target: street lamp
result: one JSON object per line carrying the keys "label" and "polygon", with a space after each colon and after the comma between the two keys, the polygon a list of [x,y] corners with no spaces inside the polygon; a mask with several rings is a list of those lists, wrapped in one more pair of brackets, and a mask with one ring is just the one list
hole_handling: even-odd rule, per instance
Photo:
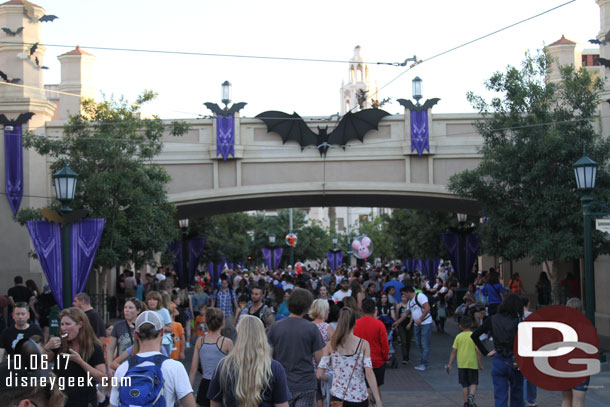
{"label": "street lamp", "polygon": [[[593,202],[590,192],[594,189],[595,185],[598,164],[585,155],[584,155],[573,165],[578,191],[582,192],[581,202],[583,207],[584,227],[584,254],[585,306],[586,314],[589,320],[595,325],[595,293],[594,270],[592,247],[592,217],[609,215],[610,208],[604,202]],[[593,212],[592,208],[597,205],[607,212]]]}
{"label": "street lamp", "polygon": [[[63,291],[62,296],[64,309],[72,306],[72,293],[71,258],[71,224],[62,224],[61,229],[62,265],[62,279]],[[70,205],[74,198],[78,175],[67,167],[65,167],[53,174],[53,179],[57,198],[63,205],[60,211],[63,215],[72,211]]]}
{"label": "street lamp", "polygon": [[224,105],[225,105],[225,109],[228,109],[228,105],[231,101],[232,86],[230,82],[226,81],[222,83],[221,87],[222,93],[221,100]]}
{"label": "street lamp", "polygon": [[[332,239],[333,249],[331,249],[331,253],[333,254],[335,269],[338,269],[337,259],[337,255],[341,250],[337,248],[338,241],[338,237],[336,235],[332,237]],[[332,266],[331,264],[331,268],[332,270]]]}
{"label": "street lamp", "polygon": [[62,204],[61,212],[65,214],[72,211],[69,205],[74,199],[78,175],[67,167],[64,167],[52,175],[57,198]]}
{"label": "street lamp", "polygon": [[274,233],[270,233],[269,236],[270,251],[271,257],[271,266],[272,272],[275,267],[274,261],[274,246],[276,238],[276,236]]}
{"label": "street lamp", "polygon": [[336,248],[338,243],[338,238],[337,236],[333,236],[332,238],[333,248]]}
{"label": "street lamp", "polygon": [[185,219],[179,219],[179,226],[182,231],[182,276],[180,276],[180,287],[185,288],[189,279],[188,260],[188,244],[187,235],[189,224],[189,218]]}
{"label": "street lamp", "polygon": [[466,259],[466,235],[472,232],[472,226],[466,226],[467,218],[467,214],[463,213],[458,213],[456,214],[459,225],[458,228],[455,229],[458,234],[459,240],[459,263],[455,265],[458,269],[458,277],[461,285],[465,286],[468,281]]}
{"label": "street lamp", "polygon": [[419,105],[419,101],[422,97],[422,79],[417,76],[412,80],[412,95],[413,99],[415,99],[417,104]]}

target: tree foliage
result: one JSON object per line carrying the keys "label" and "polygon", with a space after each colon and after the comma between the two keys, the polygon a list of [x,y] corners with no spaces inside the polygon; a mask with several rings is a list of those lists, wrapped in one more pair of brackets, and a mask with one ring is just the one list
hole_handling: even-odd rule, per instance
{"label": "tree foliage", "polygon": [[[478,167],[455,175],[450,180],[449,189],[460,196],[479,200],[482,214],[489,219],[482,227],[484,252],[514,260],[529,257],[535,265],[552,260],[555,274],[558,263],[578,258],[582,255],[583,229],[583,217],[572,166],[582,155],[584,146],[588,155],[599,163],[597,195],[607,197],[609,180],[606,169],[610,150],[609,143],[596,133],[594,123],[602,81],[589,75],[585,69],[576,70],[570,66],[560,67],[562,82],[552,84],[546,80],[552,62],[546,52],[533,56],[527,55],[520,69],[510,67],[503,73],[497,72],[485,83],[488,90],[497,94],[488,102],[483,97],[468,93],[468,100],[485,118],[475,124],[483,138],[482,159]],[[608,253],[608,245],[597,234],[596,243],[597,253]]]}
{"label": "tree foliage", "polygon": [[[24,146],[52,158],[51,171],[55,171],[65,166],[69,167],[79,175],[73,208],[87,208],[91,210],[91,217],[107,219],[95,262],[95,266],[110,267],[121,266],[133,262],[137,268],[145,263],[154,263],[154,254],[164,250],[167,243],[178,236],[174,218],[175,206],[167,201],[166,186],[171,179],[164,169],[151,161],[161,152],[165,126],[159,118],[140,119],[140,106],[155,98],[154,92],[146,91],[132,105],[124,100],[107,100],[99,103],[89,100],[83,101],[81,114],[70,117],[64,129],[64,137],[57,139],[28,135],[24,137]],[[169,131],[176,136],[183,134],[189,127],[183,123],[174,122]]]}
{"label": "tree foliage", "polygon": [[455,226],[456,220],[453,214],[442,212],[436,212],[424,210],[409,210],[395,209],[388,219],[388,226],[392,233],[392,247],[396,258],[403,259],[411,258],[424,259],[433,259],[446,256],[446,250],[442,242],[441,234],[447,232],[451,226]]}

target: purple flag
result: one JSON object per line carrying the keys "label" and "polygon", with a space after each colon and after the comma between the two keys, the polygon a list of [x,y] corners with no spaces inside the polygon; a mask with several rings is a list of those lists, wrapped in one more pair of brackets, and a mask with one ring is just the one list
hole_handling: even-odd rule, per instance
{"label": "purple flag", "polygon": [[84,291],[99,245],[104,228],[105,223],[105,219],[84,219],[71,225],[71,264],[72,286],[72,297]]}
{"label": "purple flag", "polygon": [[202,237],[199,237],[188,240],[188,280],[189,284],[193,284],[197,267],[201,258],[205,244],[206,240]]}
{"label": "purple flag", "polygon": [[268,269],[270,270],[272,269],[271,258],[271,249],[266,248],[262,248],[262,252],[265,263]]}
{"label": "purple flag", "polygon": [[22,143],[22,124],[13,125],[13,130],[7,130],[5,125],[4,132],[5,164],[5,187],[8,201],[14,216],[16,215],[19,209],[23,194],[23,166]]}
{"label": "purple flag", "polygon": [[428,119],[428,114],[427,110],[418,111],[416,110],[411,110],[411,152],[416,150],[420,158],[425,148],[430,152],[429,142]]}
{"label": "purple flag", "polygon": [[466,262],[465,278],[465,282],[470,282],[471,277],[472,273],[472,269],[477,259],[480,246],[482,240],[480,236],[473,234],[467,234],[465,244],[466,248],[465,252]]}
{"label": "purple flag", "polygon": [[454,269],[456,271],[460,284],[464,284],[464,276],[462,268],[461,256],[460,243],[460,236],[456,233],[442,233],[442,239],[445,246]]}
{"label": "purple flag", "polygon": [[273,257],[274,263],[274,269],[278,269],[280,264],[281,256],[282,258],[283,248],[277,248],[275,249],[274,250],[274,259]]}
{"label": "purple flag", "polygon": [[176,272],[178,276],[181,287],[183,287],[185,280],[183,270],[183,262],[182,247],[183,243],[181,240],[177,240],[167,245],[170,252],[174,258],[174,262],[173,265]]}
{"label": "purple flag", "polygon": [[339,266],[341,264],[342,264],[344,252],[342,251],[330,251],[328,252],[327,253],[327,258],[329,265],[332,270],[336,270]]}
{"label": "purple flag", "polygon": [[221,155],[224,161],[226,161],[230,153],[234,158],[234,144],[235,140],[234,123],[234,115],[230,115],[226,117],[222,115],[217,115],[217,156]]}
{"label": "purple flag", "polygon": [[234,263],[228,263],[227,266],[229,269],[234,269]]}
{"label": "purple flag", "polygon": [[60,308],[63,308],[63,292],[62,269],[61,230],[60,225],[44,220],[39,221],[28,221],[27,226],[36,252],[46,278],[51,289],[52,293]]}

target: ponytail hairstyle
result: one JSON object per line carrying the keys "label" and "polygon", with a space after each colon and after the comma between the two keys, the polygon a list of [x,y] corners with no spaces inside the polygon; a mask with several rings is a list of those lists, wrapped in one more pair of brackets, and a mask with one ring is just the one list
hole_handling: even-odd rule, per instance
{"label": "ponytail hairstyle", "polygon": [[333,351],[337,351],[338,347],[343,345],[346,339],[348,334],[352,331],[355,325],[356,321],[356,317],[355,313],[351,308],[347,307],[343,307],[339,312],[339,316],[338,320],[337,327],[330,340],[331,348]]}

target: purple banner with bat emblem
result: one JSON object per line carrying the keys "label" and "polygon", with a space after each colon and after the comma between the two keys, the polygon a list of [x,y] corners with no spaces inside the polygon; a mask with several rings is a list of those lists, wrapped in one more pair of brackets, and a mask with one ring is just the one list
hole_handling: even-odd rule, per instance
{"label": "purple banner with bat emblem", "polygon": [[71,237],[71,261],[72,283],[72,293],[73,297],[84,291],[101,239],[105,224],[105,219],[84,219],[71,225],[72,230]]}
{"label": "purple banner with bat emblem", "polygon": [[5,184],[6,194],[11,210],[15,216],[19,209],[23,194],[23,165],[22,142],[22,125],[14,125],[12,130],[7,130],[7,127],[4,128],[5,168]]}
{"label": "purple banner with bat emblem", "polygon": [[411,125],[411,152],[416,151],[421,158],[425,148],[430,152],[429,141],[428,116],[427,110],[418,111],[414,109],[410,111]]}
{"label": "purple banner with bat emblem", "polygon": [[61,227],[57,224],[44,220],[42,221],[28,221],[27,225],[33,244],[44,274],[50,286],[53,296],[61,308],[63,304],[62,258],[61,235]]}
{"label": "purple banner with bat emblem", "polygon": [[234,158],[235,129],[234,131],[234,115],[225,116],[221,115],[217,115],[217,156],[221,155],[224,161],[226,162],[230,153]]}

